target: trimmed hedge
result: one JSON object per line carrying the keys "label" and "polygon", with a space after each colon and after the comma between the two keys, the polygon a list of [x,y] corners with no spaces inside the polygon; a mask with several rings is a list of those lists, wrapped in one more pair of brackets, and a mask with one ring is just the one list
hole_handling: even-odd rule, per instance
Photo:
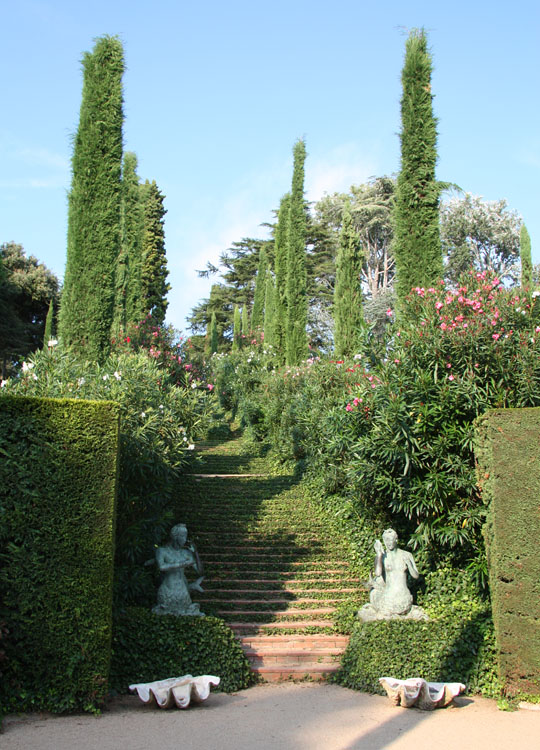
{"label": "trimmed hedge", "polygon": [[58,712],[78,708],[92,710],[106,696],[110,657],[114,538],[114,520],[117,474],[119,407],[115,403],[2,395],[0,399],[0,619],[8,631],[1,644],[5,654],[0,683],[0,704],[6,710],[44,709]]}
{"label": "trimmed hedge", "polygon": [[418,677],[437,682],[461,682],[466,683],[470,692],[480,692],[491,697],[498,693],[498,685],[495,674],[493,626],[489,614],[478,614],[470,619],[444,619],[425,622],[389,620],[355,624],[347,650],[342,659],[342,666],[335,679],[342,686],[374,693],[385,694],[377,679],[386,676],[402,679]]}
{"label": "trimmed hedge", "polygon": [[127,693],[129,684],[153,681],[186,674],[199,675],[212,674],[220,677],[221,681],[218,689],[225,692],[231,692],[248,687],[255,680],[244,653],[232,632],[221,619],[213,617],[180,617],[155,614],[145,609],[133,607],[127,609],[115,619],[111,668],[110,688],[120,693]]}
{"label": "trimmed hedge", "polygon": [[540,558],[538,551],[538,540],[540,536],[539,500],[540,496],[540,462],[538,456],[540,432],[540,408],[492,410],[478,420],[477,460],[479,464],[478,475],[484,500],[490,507],[485,533],[489,567],[489,577],[500,674],[506,693],[511,696],[521,693],[540,694]]}

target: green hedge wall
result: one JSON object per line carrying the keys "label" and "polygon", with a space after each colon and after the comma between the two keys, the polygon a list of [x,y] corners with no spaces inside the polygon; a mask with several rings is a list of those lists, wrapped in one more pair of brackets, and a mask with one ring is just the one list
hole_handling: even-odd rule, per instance
{"label": "green hedge wall", "polygon": [[145,608],[128,608],[115,618],[110,683],[112,689],[120,693],[126,693],[130,684],[153,681],[188,674],[196,676],[208,674],[218,675],[221,679],[219,690],[231,692],[248,687],[254,679],[246,658],[232,631],[217,617],[183,617],[156,615]]}
{"label": "green hedge wall", "polygon": [[489,503],[488,521],[485,528],[486,547],[488,556],[489,578],[500,674],[506,693],[511,696],[519,693],[540,694],[540,558],[538,541],[540,537],[540,408],[490,410],[478,420],[476,457],[478,462],[478,477],[485,503]]}
{"label": "green hedge wall", "polygon": [[341,668],[334,680],[347,687],[374,693],[385,694],[377,679],[386,676],[402,679],[417,677],[436,682],[461,682],[467,685],[470,692],[481,692],[488,696],[496,695],[499,688],[495,673],[493,626],[488,613],[478,613],[470,619],[445,618],[426,622],[388,620],[355,624],[347,650],[342,659]]}
{"label": "green hedge wall", "polygon": [[77,708],[90,710],[101,702],[106,693],[110,661],[115,501],[117,478],[119,408],[116,403],[61,399],[33,398],[2,395],[0,401],[0,622],[4,622],[8,632],[1,642],[5,652],[0,683],[0,705],[6,710],[48,709],[57,712]]}

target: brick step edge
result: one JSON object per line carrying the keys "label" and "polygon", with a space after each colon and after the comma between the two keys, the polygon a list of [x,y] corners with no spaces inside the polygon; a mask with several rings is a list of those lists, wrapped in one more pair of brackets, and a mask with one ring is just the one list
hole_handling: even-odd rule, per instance
{"label": "brick step edge", "polygon": [[319,649],[334,648],[346,648],[351,637],[347,635],[315,634],[307,635],[295,634],[285,634],[283,635],[250,635],[238,636],[237,639],[243,649],[249,649],[256,650],[260,648],[270,649],[274,648],[278,650],[282,649],[286,647],[293,650],[309,650],[316,653]]}
{"label": "brick step edge", "polygon": [[253,631],[257,632],[275,628],[280,630],[295,629],[304,630],[308,627],[319,628],[333,628],[333,621],[328,620],[322,621],[283,621],[278,623],[274,622],[266,623],[254,623],[230,622],[226,624],[234,631],[249,631]]}
{"label": "brick step edge", "polygon": [[323,666],[316,664],[307,664],[300,666],[284,666],[280,668],[278,664],[272,667],[257,666],[251,669],[252,672],[260,677],[263,681],[270,682],[274,682],[290,680],[324,680],[327,675],[331,675],[339,670],[339,665]]}
{"label": "brick step edge", "polygon": [[266,650],[243,648],[244,653],[248,659],[264,659],[273,658],[277,659],[284,658],[307,658],[310,663],[320,662],[318,657],[335,657],[343,655],[344,651],[342,648],[330,648],[320,649],[316,651],[309,649],[283,649],[271,648]]}

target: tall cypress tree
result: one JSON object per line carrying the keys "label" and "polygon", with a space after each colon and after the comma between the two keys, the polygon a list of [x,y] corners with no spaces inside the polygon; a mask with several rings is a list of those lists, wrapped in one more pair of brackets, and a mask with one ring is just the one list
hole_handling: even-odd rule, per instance
{"label": "tall cypress tree", "polygon": [[337,357],[351,356],[356,351],[363,319],[361,287],[360,280],[363,258],[359,240],[354,228],[350,205],[347,200],[344,207],[342,227],[336,265],[336,278],[334,292],[334,352]]}
{"label": "tall cypress tree", "polygon": [[123,116],[122,77],[124,69],[123,48],[118,38],[105,36],[98,39],[92,52],[83,56],[83,88],[79,124],[75,137],[72,161],[72,182],[68,202],[68,242],[66,267],[59,319],[59,334],[65,343],[85,352],[89,356],[100,360],[109,350],[115,300],[115,270],[120,249],[122,132]]}
{"label": "tall cypress tree", "polygon": [[241,316],[240,311],[238,305],[235,305],[234,309],[233,322],[233,334],[232,351],[238,351],[241,346]]}
{"label": "tall cypress tree", "polygon": [[52,298],[51,298],[46,318],[45,325],[43,340],[43,346],[44,348],[48,347],[48,342],[52,339],[53,335],[53,327],[54,307],[54,303]]}
{"label": "tall cypress tree", "polygon": [[276,309],[276,294],[274,278],[271,271],[267,268],[266,277],[265,295],[264,318],[264,341],[265,345],[270,345],[275,348]]}
{"label": "tall cypress tree", "polygon": [[242,339],[246,344],[250,334],[249,323],[248,306],[245,302],[242,311]]}
{"label": "tall cypress tree", "polygon": [[530,290],[532,289],[532,264],[531,243],[530,236],[526,227],[523,223],[520,230],[520,247],[521,269],[521,286]]}
{"label": "tall cypress tree", "polygon": [[251,322],[251,331],[256,332],[263,328],[263,316],[265,299],[266,285],[267,258],[264,246],[260,248],[258,268],[256,277]]}
{"label": "tall cypress tree", "polygon": [[306,234],[307,230],[306,213],[304,198],[304,164],[306,156],[305,144],[303,140],[298,140],[293,148],[294,163],[290,203],[287,266],[287,283],[286,287],[287,309],[286,342],[286,361],[288,365],[296,365],[306,358],[308,349],[306,329],[307,323],[307,287],[306,264]]}
{"label": "tall cypress tree", "polygon": [[137,158],[134,152],[126,152],[124,156],[122,176],[122,200],[121,211],[122,245],[117,268],[116,291],[115,328],[126,330],[127,325],[139,322],[142,317],[141,301],[142,297],[142,265],[144,218],[143,196],[139,178],[137,174]]}
{"label": "tall cypress tree", "polygon": [[144,212],[144,228],[142,246],[141,290],[142,310],[142,317],[150,313],[155,323],[160,326],[164,321],[168,304],[166,296],[171,287],[166,281],[168,273],[165,249],[164,218],[166,211],[163,204],[164,197],[157,186],[155,181],[150,182],[147,180],[142,188]]}
{"label": "tall cypress tree", "polygon": [[287,264],[290,206],[291,196],[288,192],[281,199],[274,239],[275,247],[275,312],[273,337],[278,359],[282,365],[285,361],[286,345],[287,299]]}
{"label": "tall cypress tree", "polygon": [[394,250],[398,298],[402,300],[414,286],[429,286],[442,276],[443,268],[439,228],[439,204],[440,188],[435,176],[437,131],[432,108],[431,77],[432,65],[424,30],[413,30],[407,40],[404,66],[402,72],[401,129],[401,169],[398,175],[394,216]]}
{"label": "tall cypress tree", "polygon": [[210,351],[210,356],[218,351],[218,335],[216,313],[212,312],[210,327],[210,341],[209,345]]}

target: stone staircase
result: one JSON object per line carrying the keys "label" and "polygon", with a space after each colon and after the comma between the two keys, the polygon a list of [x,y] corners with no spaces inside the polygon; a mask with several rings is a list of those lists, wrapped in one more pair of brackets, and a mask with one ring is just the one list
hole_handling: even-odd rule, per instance
{"label": "stone staircase", "polygon": [[340,655],[346,647],[349,638],[336,632],[334,618],[340,606],[360,598],[359,580],[350,570],[345,545],[329,527],[320,510],[306,496],[302,486],[294,476],[269,474],[266,460],[242,452],[242,438],[226,441],[201,443],[197,448],[202,460],[194,467],[192,476],[186,477],[182,500],[183,516],[191,538],[195,541],[205,568],[204,595],[193,595],[205,613],[222,617],[236,634],[256,674],[266,681],[296,678],[321,679],[338,668]]}

